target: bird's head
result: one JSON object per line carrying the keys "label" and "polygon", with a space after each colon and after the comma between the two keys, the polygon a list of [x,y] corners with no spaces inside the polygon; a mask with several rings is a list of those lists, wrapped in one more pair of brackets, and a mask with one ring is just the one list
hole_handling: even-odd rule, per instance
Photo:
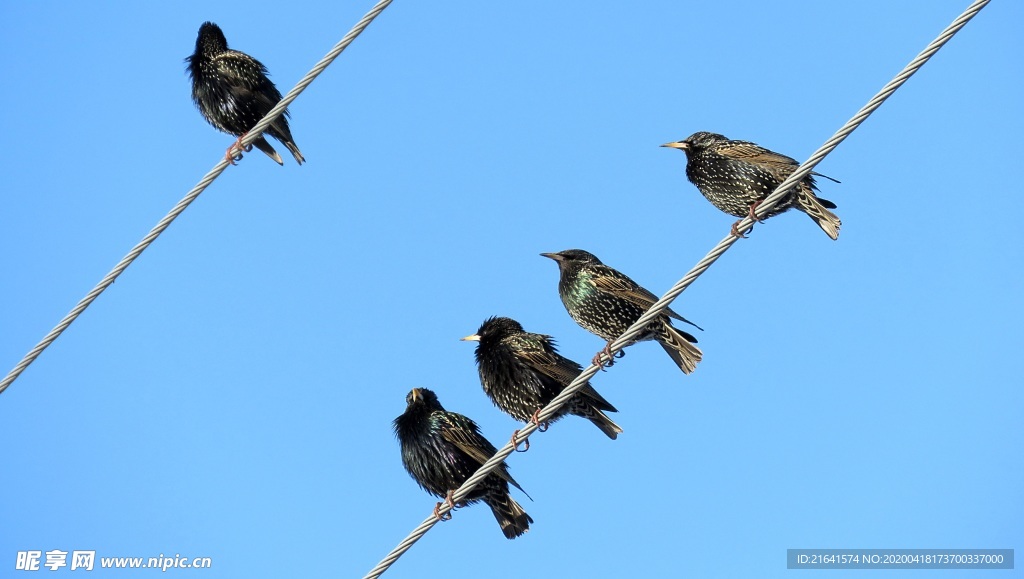
{"label": "bird's head", "polygon": [[436,394],[431,390],[424,388],[413,388],[406,397],[407,408],[412,408],[416,406],[421,406],[432,409],[442,409]]}
{"label": "bird's head", "polygon": [[202,24],[199,30],[195,50],[196,54],[201,54],[208,57],[214,56],[223,52],[228,49],[227,41],[219,26],[212,22],[207,21]]}
{"label": "bird's head", "polygon": [[571,266],[590,265],[599,265],[603,263],[594,255],[584,250],[578,249],[571,249],[553,253],[542,253],[539,255],[555,260],[558,264],[561,271]]}
{"label": "bird's head", "polygon": [[726,137],[720,134],[705,132],[698,132],[682,140],[663,144],[661,147],[675,148],[684,151],[688,156],[691,154],[713,146],[717,143],[727,141]]}
{"label": "bird's head", "polygon": [[523,331],[523,327],[516,321],[510,318],[504,317],[490,317],[483,322],[479,328],[476,334],[471,335],[461,338],[462,341],[474,341],[481,342],[485,340],[495,339],[499,340],[504,337],[514,333]]}

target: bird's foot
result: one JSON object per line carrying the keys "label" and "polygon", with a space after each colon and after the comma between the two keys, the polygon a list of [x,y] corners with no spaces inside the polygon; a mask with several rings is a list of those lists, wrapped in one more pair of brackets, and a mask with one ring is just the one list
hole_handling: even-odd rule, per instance
{"label": "bird's foot", "polygon": [[448,490],[444,503],[446,503],[451,509],[443,515],[440,512],[440,508],[443,503],[441,502],[437,502],[433,512],[436,518],[443,522],[451,519],[452,517],[451,511],[455,510],[456,506],[453,500],[453,490]]}
{"label": "bird's foot", "polygon": [[746,239],[748,236],[745,234],[752,232],[753,228],[753,224],[750,225],[745,231],[741,232],[738,229],[739,224],[742,222],[742,218],[733,224],[731,228],[731,234],[735,237]]}
{"label": "bird's foot", "polygon": [[731,228],[731,234],[736,237],[741,238],[747,238],[747,234],[751,233],[753,229],[754,223],[764,223],[764,219],[759,219],[756,214],[756,210],[764,200],[758,200],[750,204],[748,213],[748,217],[750,218],[752,223],[748,228],[741,232],[738,228],[739,224],[742,222],[742,218],[734,223]]}
{"label": "bird's foot", "polygon": [[617,355],[612,354],[610,349],[612,341],[608,341],[602,350],[597,353],[592,360],[592,364],[600,367],[603,372],[606,368],[614,365],[614,360],[616,357],[620,358],[625,354],[621,349]]}
{"label": "bird's foot", "polygon": [[241,147],[241,142],[247,134],[243,134],[227,149],[225,157],[232,165],[236,165],[238,160],[241,160],[243,152],[248,152],[252,150],[252,144],[244,148]]}
{"label": "bird's foot", "polygon": [[748,215],[751,220],[760,223],[764,223],[764,219],[759,219],[756,214],[756,210],[761,204],[764,200],[757,200],[750,205]]}
{"label": "bird's foot", "polygon": [[[525,438],[521,441],[517,440],[519,435],[520,430],[516,429],[512,434],[511,438],[511,442],[516,452],[525,452],[529,450],[530,446],[529,437]],[[524,443],[524,447],[521,451],[519,448],[520,443]]]}
{"label": "bird's foot", "polygon": [[541,422],[539,418],[539,415],[542,409],[540,407],[535,410],[529,421],[537,425],[537,430],[541,432],[546,432],[550,424],[547,421]]}

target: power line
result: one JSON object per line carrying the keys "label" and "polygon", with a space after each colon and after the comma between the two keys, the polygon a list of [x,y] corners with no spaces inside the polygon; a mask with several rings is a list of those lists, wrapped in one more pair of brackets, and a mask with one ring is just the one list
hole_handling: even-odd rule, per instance
{"label": "power line", "polygon": [[[1,395],[20,375],[61,333],[113,283],[116,279],[229,165],[229,160],[225,157],[191,190],[184,197],[119,263],[33,348],[23,358],[0,383]],[[265,129],[288,107],[323,70],[327,68],[354,39],[390,4],[393,0],[380,0],[298,83],[271,111],[250,130],[235,148],[245,149],[260,136]]]}
{"label": "power line", "polygon": [[[774,206],[826,156],[831,152],[926,62],[991,0],[976,0],[894,78],[801,165],[770,195],[757,207],[756,216],[760,218],[768,214]],[[676,298],[739,239],[731,234],[718,244],[623,334],[609,346],[613,354],[631,343],[634,338]],[[463,499],[488,475],[515,450],[515,443],[527,439],[539,426],[531,422],[520,430],[516,441],[509,441],[452,494],[454,504]],[[440,520],[432,513],[418,526],[363,578],[375,579],[384,573],[394,562]],[[547,420],[602,368],[593,364],[586,369],[538,414],[539,422]],[[754,223],[748,216],[738,224],[737,231],[743,231]],[[442,516],[452,509],[446,502],[436,511]]]}

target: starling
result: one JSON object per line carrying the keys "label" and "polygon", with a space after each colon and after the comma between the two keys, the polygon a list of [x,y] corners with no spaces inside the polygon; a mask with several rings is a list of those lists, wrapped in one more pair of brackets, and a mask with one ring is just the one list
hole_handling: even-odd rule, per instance
{"label": "starling", "polygon": [[[406,397],[407,409],[393,423],[396,435],[400,442],[403,466],[422,488],[433,495],[451,500],[451,492],[460,486],[496,453],[496,448],[482,436],[476,423],[465,416],[444,410],[433,391],[425,388],[413,388]],[[533,520],[509,495],[509,484],[523,490],[509,474],[507,466],[504,462],[472,490],[468,497],[460,502],[460,506],[483,501],[490,506],[506,538],[513,539],[527,532]]]}
{"label": "starling", "polygon": [[[186,59],[192,82],[192,99],[204,118],[217,129],[241,138],[267,114],[283,98],[268,76],[266,67],[256,59],[242,52],[228,49],[226,38],[220,28],[212,22],[205,22],[199,30],[194,54]],[[292,137],[288,123],[287,110],[264,131],[286,146],[300,165],[305,161]],[[252,143],[279,164],[283,165],[282,158],[262,135]]]}
{"label": "starling", "polygon": [[[686,176],[714,206],[733,216],[755,218],[754,210],[768,196],[800,165],[796,160],[769,150],[747,141],[730,140],[718,133],[698,132],[683,140],[662,145],[683,150],[687,157]],[[841,220],[828,209],[837,208],[835,204],[814,194],[817,189],[814,175],[830,178],[816,172],[808,175],[785,196],[769,213],[766,218],[779,214],[793,207],[807,214],[834,240],[838,238]],[[738,222],[733,227],[733,234],[740,236],[736,229]]]}
{"label": "starling", "polygon": [[[605,349],[594,357],[593,363],[600,366],[602,353],[611,362],[610,345],[644,314],[658,299],[655,295],[616,270],[603,264],[597,257],[584,250],[573,249],[554,253],[540,254],[556,261],[560,269],[559,295],[570,316],[583,328],[608,341]],[[685,374],[692,373],[702,358],[702,351],[692,344],[698,341],[690,334],[673,327],[669,318],[674,318],[702,329],[667,307],[662,314],[654,319],[638,337],[634,338],[633,343],[652,339],[657,340],[668,354]]]}
{"label": "starling", "polygon": [[[461,339],[478,342],[475,354],[482,386],[485,392],[499,409],[522,421],[537,421],[536,415],[583,371],[579,364],[560,355],[551,336],[526,332],[518,321],[505,317],[491,317],[483,322],[476,334]],[[587,383],[547,422],[553,422],[568,413],[588,419],[612,440],[623,430],[603,413],[618,411]]]}

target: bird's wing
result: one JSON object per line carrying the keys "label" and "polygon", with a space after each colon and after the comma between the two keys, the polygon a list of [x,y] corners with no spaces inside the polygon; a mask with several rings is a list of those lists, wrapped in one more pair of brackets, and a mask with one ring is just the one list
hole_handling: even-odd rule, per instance
{"label": "bird's wing", "polygon": [[[723,156],[745,161],[764,167],[773,172],[779,183],[791,174],[799,166],[799,162],[792,158],[761,147],[753,143],[742,141],[736,141],[720,148],[717,152]],[[835,179],[816,172],[812,172],[803,179],[804,184],[808,186],[813,190],[817,190],[817,185],[813,176],[820,176],[838,183]]]}
{"label": "bird's wing", "polygon": [[488,460],[496,451],[495,447],[480,434],[478,426],[472,421],[467,418],[459,416],[453,416],[449,413],[443,413],[442,418],[442,426],[441,431],[442,437],[481,465]]}
{"label": "bird's wing", "polygon": [[[734,141],[715,150],[723,156],[790,171],[794,170],[799,166],[799,162],[792,158],[769,150],[750,142],[742,141]],[[815,189],[814,176],[822,177],[836,183],[841,183],[838,179],[813,171],[804,179]]]}
{"label": "bird's wing", "polygon": [[243,53],[235,51],[228,51],[215,56],[212,60],[216,67],[219,76],[233,86],[255,91],[261,88],[266,78],[267,70],[265,66],[257,60]]}
{"label": "bird's wing", "polygon": [[229,51],[217,56],[213,59],[219,75],[230,88],[234,92],[256,98],[270,105],[271,109],[282,98],[280,92],[269,78],[267,69],[261,62],[243,53],[233,51]]}
{"label": "bird's wing", "polygon": [[596,275],[591,277],[590,281],[597,289],[628,301],[646,310],[658,299],[654,294],[642,287],[626,276],[614,269],[603,266],[595,266]]}
{"label": "bird's wing", "polygon": [[782,169],[795,169],[799,164],[796,160],[785,155],[779,154],[750,142],[742,141],[733,141],[716,149],[715,152],[725,157]]}
{"label": "bird's wing", "polygon": [[[441,430],[442,437],[472,459],[481,465],[488,461],[496,452],[496,448],[481,434],[476,424],[467,418],[456,423],[450,416],[444,415],[444,426]],[[504,464],[492,472],[517,488],[523,490],[519,485],[508,473]]]}
{"label": "bird's wing", "polygon": [[[633,304],[646,310],[650,308],[658,299],[658,297],[623,274],[611,268],[601,267],[598,275],[592,277],[591,282],[600,290],[626,300]],[[680,319],[682,318],[670,310],[666,310],[668,314]]]}
{"label": "bird's wing", "polygon": [[550,336],[532,334],[533,339],[518,340],[514,349],[516,356],[531,368],[563,385],[567,385],[578,376],[582,369],[578,364],[558,354],[552,346],[545,348],[539,344],[543,341],[550,340]]}
{"label": "bird's wing", "polygon": [[[601,274],[591,278],[591,282],[599,289],[624,299],[645,310],[649,309],[658,299],[653,293],[637,284],[623,274],[611,268],[601,267]],[[681,316],[670,308],[665,308],[665,313],[671,317],[703,330],[699,326]]]}

